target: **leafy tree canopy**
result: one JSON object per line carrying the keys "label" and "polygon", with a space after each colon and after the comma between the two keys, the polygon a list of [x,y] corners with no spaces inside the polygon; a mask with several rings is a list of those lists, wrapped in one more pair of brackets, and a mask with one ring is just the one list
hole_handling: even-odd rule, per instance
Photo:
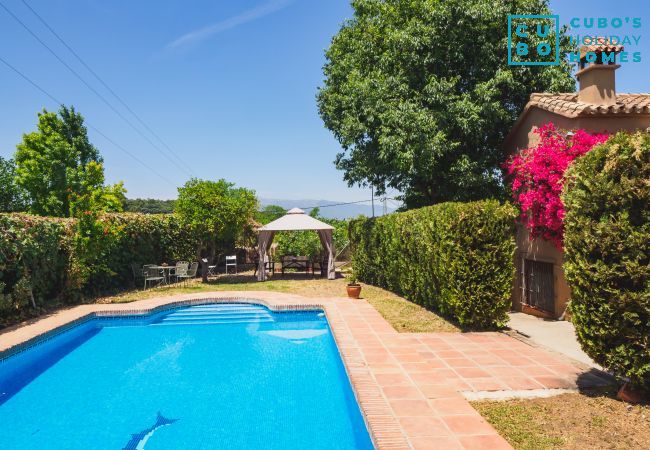
{"label": "leafy tree canopy", "polygon": [[275,205],[266,205],[260,210],[256,212],[255,216],[255,220],[261,224],[265,225],[281,217],[286,214],[287,210],[281,206]]}
{"label": "leafy tree canopy", "polygon": [[98,150],[89,141],[83,117],[72,108],[62,106],[58,113],[44,111],[38,114],[38,131],[23,135],[23,140],[17,147],[15,156],[16,166],[16,182],[26,193],[30,213],[53,216],[68,217],[73,216],[72,205],[76,198],[92,198],[93,207],[105,211],[121,211],[125,192],[122,183],[111,186],[104,186],[103,162]]}
{"label": "leafy tree canopy", "polygon": [[167,200],[151,199],[125,199],[124,211],[129,212],[136,212],[148,214],[164,214],[173,212],[175,200]]}
{"label": "leafy tree canopy", "polygon": [[0,212],[13,212],[24,211],[25,205],[25,200],[23,190],[15,183],[15,162],[11,159],[7,159],[0,157],[0,186],[2,187],[0,190]]}
{"label": "leafy tree canopy", "polygon": [[198,250],[200,254],[214,258],[216,250],[231,248],[251,224],[258,204],[254,191],[244,188],[238,188],[225,180],[211,181],[192,178],[182,187],[178,189],[179,194],[174,207],[174,211],[185,225],[189,227],[200,236],[201,244]]}
{"label": "leafy tree canopy", "polygon": [[[505,158],[499,146],[533,92],[573,91],[575,85],[567,62],[557,66],[507,66],[507,14],[550,14],[548,0],[353,0],[354,17],[344,24],[326,52],[325,81],[317,96],[319,111],[326,127],[332,131],[343,147],[335,162],[349,184],[373,185],[380,196],[389,187],[401,191],[407,208],[449,200],[462,201],[505,195],[500,166]],[[568,38],[562,36],[562,51],[569,51]]]}

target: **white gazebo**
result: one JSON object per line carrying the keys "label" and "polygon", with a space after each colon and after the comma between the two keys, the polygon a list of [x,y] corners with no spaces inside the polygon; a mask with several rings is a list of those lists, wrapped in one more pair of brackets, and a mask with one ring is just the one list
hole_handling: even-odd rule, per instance
{"label": "white gazebo", "polygon": [[313,230],[317,232],[324,249],[328,255],[328,268],[327,273],[328,279],[335,279],[334,251],[333,242],[333,227],[308,215],[302,210],[298,208],[293,208],[287,212],[287,214],[259,228],[258,229],[258,243],[259,265],[257,273],[258,282],[266,280],[265,257],[271,246],[275,233],[279,231],[298,231]]}

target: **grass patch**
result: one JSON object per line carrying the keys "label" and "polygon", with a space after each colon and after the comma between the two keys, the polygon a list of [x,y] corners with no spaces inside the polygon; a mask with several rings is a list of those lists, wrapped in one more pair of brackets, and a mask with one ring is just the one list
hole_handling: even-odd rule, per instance
{"label": "grass patch", "polygon": [[[270,280],[262,283],[256,281],[251,272],[242,274],[229,276],[222,276],[205,284],[197,281],[184,286],[161,287],[144,291],[139,290],[126,292],[118,295],[99,299],[97,303],[117,303],[130,302],[149,298],[182,293],[196,293],[212,291],[267,291],[284,292],[312,298],[325,297],[346,297],[346,281],[343,277],[334,280],[306,277],[302,275],[288,275],[284,277],[277,275]],[[440,316],[395,294],[380,288],[363,284],[362,297],[377,309],[380,314],[399,332],[455,332],[460,331],[456,326]]]}
{"label": "grass patch", "polygon": [[611,390],[601,390],[572,394],[568,394],[547,398],[510,400],[506,401],[482,401],[472,402],[472,406],[479,411],[514,448],[519,450],[570,449],[647,449],[650,432],[650,406],[646,405],[631,406],[614,398],[615,392]]}
{"label": "grass patch", "polygon": [[374,286],[364,284],[362,290],[362,297],[366,300],[399,332],[458,332],[461,330],[457,326],[446,319],[431,311],[391,292]]}

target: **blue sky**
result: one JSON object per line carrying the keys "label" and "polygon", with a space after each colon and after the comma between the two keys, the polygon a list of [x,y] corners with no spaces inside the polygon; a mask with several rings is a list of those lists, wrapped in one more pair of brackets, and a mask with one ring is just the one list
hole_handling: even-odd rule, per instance
{"label": "blue sky", "polygon": [[[369,197],[368,189],[348,188],[332,162],[340,147],[329,131],[324,129],[316,109],[315,96],[322,79],[323,53],[342,22],[352,14],[348,0],[236,0],[139,2],[119,0],[26,0],[149,126],[184,160],[196,177],[211,179],[223,178],[256,190],[260,197],[352,201]],[[91,138],[104,156],[108,182],[124,180],[129,197],[175,198],[176,188],[190,176],[171,163],[125,123],[0,8],[0,55],[67,105],[74,104],[90,123],[169,180],[161,180],[92,130]],[[596,16],[642,17],[643,27],[634,34],[641,34],[642,63],[625,65],[617,74],[619,92],[650,92],[646,75],[650,68],[650,50],[644,30],[650,29],[650,8],[646,0],[621,0],[614,9],[610,0],[551,1],[563,24],[573,17]],[[0,64],[0,156],[11,156],[23,133],[34,129],[38,109],[56,109],[55,103]],[[65,50],[20,0],[0,0],[119,109],[119,103]]]}

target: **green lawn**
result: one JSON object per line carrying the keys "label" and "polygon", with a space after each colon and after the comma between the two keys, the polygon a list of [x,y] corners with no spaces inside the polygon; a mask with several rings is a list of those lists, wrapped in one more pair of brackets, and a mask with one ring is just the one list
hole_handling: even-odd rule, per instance
{"label": "green lawn", "polygon": [[[119,295],[99,299],[98,303],[113,303],[130,302],[147,298],[183,293],[194,293],[210,291],[266,291],[285,292],[312,298],[337,296],[346,297],[346,280],[342,278],[334,280],[306,277],[302,275],[288,275],[284,277],[277,275],[270,280],[262,283],[256,281],[250,272],[240,275],[222,276],[206,284],[197,281],[185,286],[176,286],[156,288],[143,291],[139,290],[126,292]],[[399,332],[456,332],[460,331],[455,325],[435,313],[408,301],[401,297],[383,289],[368,285],[363,285],[362,297],[375,307],[379,312]]]}

